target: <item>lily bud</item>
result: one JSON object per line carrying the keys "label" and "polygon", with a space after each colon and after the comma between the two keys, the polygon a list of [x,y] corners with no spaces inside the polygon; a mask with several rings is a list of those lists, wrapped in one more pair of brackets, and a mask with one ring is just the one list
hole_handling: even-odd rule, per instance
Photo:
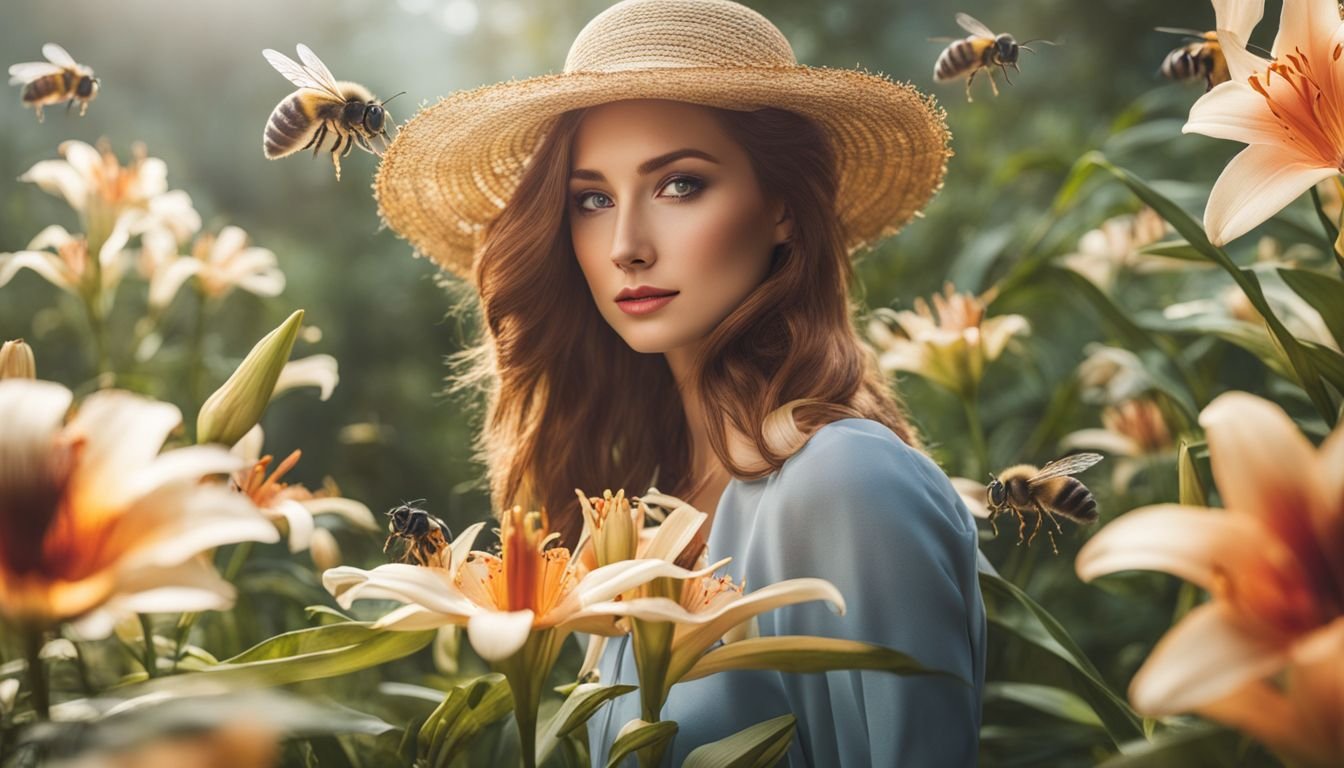
{"label": "lily bud", "polygon": [[32,348],[20,339],[5,342],[0,348],[0,379],[17,378],[36,379],[35,359]]}
{"label": "lily bud", "polygon": [[258,342],[228,380],[205,401],[197,418],[197,443],[216,443],[231,446],[258,423],[270,399],[282,370],[287,362],[300,330],[304,314],[303,310],[297,310],[281,325]]}

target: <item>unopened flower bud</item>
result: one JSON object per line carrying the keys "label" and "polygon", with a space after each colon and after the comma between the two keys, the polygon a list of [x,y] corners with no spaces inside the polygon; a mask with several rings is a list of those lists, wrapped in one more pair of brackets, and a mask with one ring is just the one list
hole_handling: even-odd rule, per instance
{"label": "unopened flower bud", "polygon": [[301,326],[304,314],[303,310],[297,310],[281,325],[258,342],[229,379],[203,403],[197,422],[197,443],[216,443],[231,446],[258,423],[270,399],[281,371],[287,362]]}
{"label": "unopened flower bud", "polygon": [[36,379],[35,359],[32,348],[20,339],[5,342],[0,348],[0,379],[16,378]]}

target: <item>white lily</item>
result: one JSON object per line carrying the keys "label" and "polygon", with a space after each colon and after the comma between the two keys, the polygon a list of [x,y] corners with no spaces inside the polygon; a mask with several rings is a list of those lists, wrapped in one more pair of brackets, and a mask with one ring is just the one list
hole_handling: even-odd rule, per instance
{"label": "white lily", "polygon": [[[27,249],[12,253],[0,254],[0,286],[7,284],[22,268],[30,269],[55,286],[81,299],[94,287],[89,285],[93,274],[89,258],[87,238],[73,235],[59,225],[51,225],[41,231],[28,245]],[[98,255],[99,290],[107,294],[118,284],[125,271],[125,262],[120,256],[130,234],[124,230],[120,230],[104,241]]]}
{"label": "white lily", "polygon": [[74,620],[81,635],[101,638],[111,631],[117,617],[128,613],[216,610],[231,607],[234,591],[202,553],[229,542],[278,540],[276,530],[245,498],[216,483],[201,483],[202,478],[234,470],[240,461],[216,447],[190,447],[159,454],[164,441],[182,419],[176,407],[124,392],[107,390],[88,395],[69,422],[63,423],[73,395],[63,386],[49,382],[10,378],[0,382],[0,486],[0,611],[17,622],[40,626]]}
{"label": "white lily", "polygon": [[1227,165],[1214,185],[1204,215],[1204,226],[1211,242],[1221,246],[1262,223],[1318,183],[1344,171],[1344,78],[1339,75],[1341,21],[1337,0],[1284,0],[1270,61],[1247,50],[1248,33],[1263,14],[1263,0],[1221,0],[1215,3],[1218,40],[1232,79],[1210,90],[1194,104],[1183,131],[1242,142],[1249,145]]}
{"label": "white lily", "polygon": [[347,609],[355,599],[392,599],[406,604],[376,621],[374,627],[402,630],[432,629],[451,624],[466,624],[469,641],[477,653],[510,680],[525,760],[534,756],[535,722],[541,687],[567,636],[575,631],[601,635],[622,634],[616,623],[623,602],[607,602],[640,585],[656,578],[685,579],[703,575],[711,570],[690,571],[658,559],[626,560],[581,573],[579,563],[566,548],[546,546],[560,534],[550,532],[545,512],[525,513],[517,506],[503,516],[500,555],[469,549],[485,523],[473,524],[451,543],[447,567],[429,567],[397,563],[382,565],[370,571],[343,566],[323,573],[323,584]]}

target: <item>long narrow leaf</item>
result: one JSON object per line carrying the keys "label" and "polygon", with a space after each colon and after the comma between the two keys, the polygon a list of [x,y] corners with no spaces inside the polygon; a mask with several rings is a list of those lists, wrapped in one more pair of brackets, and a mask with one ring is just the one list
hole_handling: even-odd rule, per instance
{"label": "long narrow leaf", "polygon": [[679,731],[676,721],[658,721],[660,722],[644,723],[625,732],[615,740],[611,748],[607,768],[616,768],[625,757],[639,750],[664,746]]}
{"label": "long narrow leaf", "polygon": [[785,755],[796,731],[796,720],[793,715],[787,714],[756,724],[726,738],[700,746],[693,750],[682,764],[684,768],[768,768],[778,763]]}
{"label": "long narrow leaf", "polygon": [[1300,296],[1319,313],[1337,344],[1344,346],[1344,281],[1308,270],[1279,268],[1278,273],[1289,287]]}
{"label": "long narrow leaf", "polygon": [[589,720],[603,704],[614,698],[636,690],[638,686],[628,685],[615,685],[605,686],[595,683],[585,683],[577,686],[553,717],[545,724],[537,741],[536,754],[536,762],[539,766],[560,743],[561,739]]}
{"label": "long narrow leaf", "polygon": [[878,645],[837,638],[802,636],[768,636],[747,639],[725,644],[703,655],[681,680],[686,681],[708,676],[722,671],[738,669],[770,670],[799,673],[810,673],[849,669],[879,670],[904,675],[933,675],[949,677],[967,684],[957,676],[950,673],[927,668],[905,653]]}
{"label": "long narrow leaf", "polygon": [[[1064,628],[1052,615],[1014,584],[982,569],[978,575],[982,592],[988,599],[986,605],[990,621],[1063,660],[1079,672],[1085,684],[1077,693],[1090,703],[1116,745],[1143,736],[1141,721],[1126,702],[1105,683],[1100,673]],[[1026,615],[1013,615],[1000,610],[993,598],[1014,602],[1026,609]]]}

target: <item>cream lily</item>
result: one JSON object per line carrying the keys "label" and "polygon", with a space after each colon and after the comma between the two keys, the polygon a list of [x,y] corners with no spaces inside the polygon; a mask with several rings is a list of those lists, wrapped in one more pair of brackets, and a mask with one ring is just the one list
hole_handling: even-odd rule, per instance
{"label": "cream lily", "polygon": [[1163,239],[1169,230],[1167,222],[1151,208],[1145,207],[1136,213],[1116,216],[1107,219],[1098,227],[1085,233],[1079,240],[1075,251],[1062,257],[1061,262],[1067,268],[1080,274],[1103,290],[1110,291],[1121,271],[1149,272],[1191,269],[1195,263],[1140,253],[1140,249]]}
{"label": "cream lily", "polygon": [[4,342],[0,347],[0,379],[12,378],[35,379],[36,375],[35,357],[31,347],[21,339]]}
{"label": "cream lily", "polygon": [[921,297],[915,300],[913,311],[878,310],[868,329],[871,340],[877,345],[882,369],[889,371],[909,371],[937,383],[964,398],[973,395],[983,375],[986,365],[999,357],[1012,337],[1030,331],[1026,319],[1019,315],[1006,315],[985,319],[986,306],[993,298],[956,293],[952,283],[946,283],[943,294],[932,296],[932,306]]}
{"label": "cream lily", "polygon": [[1122,491],[1128,488],[1134,477],[1146,467],[1172,456],[1177,447],[1166,417],[1155,401],[1146,396],[1127,400],[1103,409],[1101,416],[1103,428],[1078,430],[1062,437],[1058,445],[1062,452],[1082,448],[1098,450],[1117,458],[1112,478],[1113,487]]}
{"label": "cream lily", "polygon": [[[120,232],[104,240],[97,256],[98,265],[91,264],[87,238],[74,235],[56,224],[44,229],[30,241],[26,250],[0,255],[0,286],[7,284],[22,269],[26,268],[35,272],[51,284],[83,300],[88,296],[111,293],[125,272],[125,265],[121,255],[129,234]],[[96,275],[97,285],[91,285]]]}
{"label": "cream lily", "polygon": [[[1159,570],[1177,575],[1210,592],[1212,600],[1194,609],[1161,640],[1130,685],[1130,698],[1137,711],[1154,717],[1193,711],[1235,725],[1271,745],[1312,762],[1337,765],[1344,757],[1338,726],[1344,683],[1340,678],[1344,653],[1344,428],[1338,428],[1315,449],[1279,407],[1253,395],[1236,392],[1222,395],[1205,408],[1199,419],[1206,432],[1213,475],[1227,510],[1164,504],[1137,509],[1120,517],[1089,540],[1077,557],[1076,570],[1084,580],[1127,569]],[[1273,680],[1286,670],[1286,684]],[[1323,678],[1309,673],[1334,670]]]}
{"label": "cream lily", "polygon": [[578,562],[566,548],[546,546],[560,534],[549,532],[545,512],[525,513],[517,506],[502,517],[501,555],[469,550],[484,523],[473,524],[451,543],[448,568],[426,567],[398,563],[383,565],[369,571],[342,566],[324,573],[323,584],[344,608],[357,599],[389,599],[407,603],[378,620],[373,626],[397,630],[431,629],[450,624],[466,624],[469,642],[479,655],[509,679],[527,765],[535,756],[535,722],[540,689],[569,633],[576,631],[602,635],[621,634],[616,622],[622,602],[606,602],[654,578],[690,579],[709,571],[692,572],[658,559],[629,560],[604,566],[580,575]]}
{"label": "cream lily", "polygon": [[74,620],[81,635],[101,638],[111,631],[117,616],[133,612],[221,610],[232,605],[233,589],[200,554],[226,543],[278,540],[275,528],[243,497],[201,479],[237,468],[238,460],[217,447],[190,447],[159,454],[163,442],[181,420],[177,408],[124,392],[108,390],[89,395],[68,423],[63,423],[73,397],[68,389],[48,381],[0,380],[0,422],[6,426],[0,438],[0,612],[21,625],[41,627]]}
{"label": "cream lily", "polygon": [[1217,36],[1232,78],[1211,90],[1196,102],[1182,131],[1246,143],[1248,147],[1231,160],[1214,185],[1204,215],[1204,226],[1212,244],[1223,245],[1262,223],[1318,183],[1344,171],[1344,76],[1339,71],[1341,22],[1337,0],[1285,0],[1270,61],[1247,50],[1250,30],[1263,14],[1263,0],[1224,0],[1214,3],[1218,18]]}

